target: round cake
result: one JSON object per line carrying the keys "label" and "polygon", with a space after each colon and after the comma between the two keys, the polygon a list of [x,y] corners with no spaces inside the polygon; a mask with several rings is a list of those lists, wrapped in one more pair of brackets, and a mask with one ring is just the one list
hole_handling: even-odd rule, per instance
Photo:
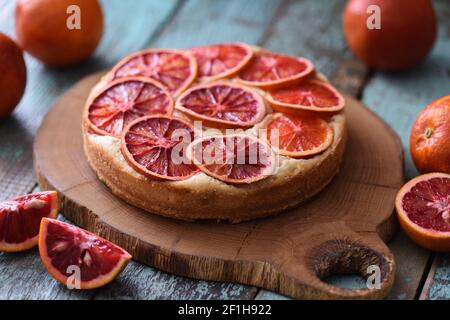
{"label": "round cake", "polygon": [[322,190],[338,172],[345,148],[346,137],[345,100],[324,76],[315,71],[313,64],[307,59],[279,53],[241,43],[222,43],[182,50],[152,48],[129,55],[117,63],[93,88],[86,102],[83,120],[84,149],[90,165],[100,179],[119,197],[128,203],[155,214],[184,220],[213,219],[238,222],[278,213],[301,204]]}

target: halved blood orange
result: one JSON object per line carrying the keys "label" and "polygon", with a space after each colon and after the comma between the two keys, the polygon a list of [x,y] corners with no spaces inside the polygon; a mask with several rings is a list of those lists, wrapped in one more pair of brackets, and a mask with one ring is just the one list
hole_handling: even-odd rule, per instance
{"label": "halved blood orange", "polygon": [[267,132],[267,140],[280,154],[295,158],[299,158],[312,156],[322,152],[328,148],[331,144],[333,139],[333,131],[326,121],[317,116],[311,115],[294,116],[277,113],[271,115],[264,121]]}
{"label": "halved blood orange", "polygon": [[290,86],[269,91],[266,96],[267,101],[269,102],[273,109],[282,112],[310,111],[319,112],[337,112],[343,110],[345,103],[345,99],[337,90],[328,83],[318,80],[311,80],[307,79]]}
{"label": "halved blood orange", "polygon": [[265,113],[266,109],[264,101],[260,95],[250,88],[235,84],[223,82],[218,82],[205,85],[197,86],[191,88],[185,92],[177,99],[176,108],[192,118],[205,121],[207,125],[223,127],[223,126],[248,127],[253,125],[261,120]]}
{"label": "halved blood orange", "polygon": [[35,246],[38,242],[38,236],[41,219],[44,217],[56,218],[58,211],[58,196],[56,191],[46,191],[22,196],[11,200],[0,203],[0,251],[9,252],[16,252],[26,250]]}
{"label": "halved blood orange", "polygon": [[157,178],[167,180],[185,180],[199,171],[185,156],[185,150],[194,137],[194,129],[190,124],[183,120],[176,118],[165,116],[150,116],[138,119],[127,126],[123,133],[121,140],[121,151],[128,163],[137,171],[151,178]]}
{"label": "halved blood orange", "polygon": [[197,64],[195,58],[187,51],[171,49],[147,49],[130,55],[124,58],[116,64],[107,77],[109,81],[117,78],[121,78],[131,76],[140,76],[150,78],[157,81],[165,87],[169,92],[175,96],[186,89],[195,79],[197,74]]}
{"label": "halved blood orange", "polygon": [[48,272],[57,280],[65,285],[70,285],[76,289],[91,289],[100,287],[112,281],[125,267],[132,258],[130,254],[118,246],[92,233],[69,224],[53,219],[44,218],[41,223],[39,235],[39,250],[41,259]]}
{"label": "halved blood orange", "polygon": [[248,64],[239,74],[239,79],[240,83],[250,86],[258,87],[267,89],[290,83],[300,79],[310,74],[314,69],[312,62],[304,58],[285,55],[264,50],[261,50],[254,53],[252,60]]}
{"label": "halved blood orange", "polygon": [[419,245],[430,250],[439,251],[450,251],[450,175],[443,173],[429,173],[417,177],[408,182],[401,188],[397,195],[395,204],[400,224],[409,237]]}
{"label": "halved blood orange", "polygon": [[153,80],[140,77],[130,77],[118,79],[112,82],[105,87],[98,90],[95,96],[88,100],[86,110],[85,119],[91,129],[99,134],[120,137],[123,129],[127,124],[140,117],[148,115],[163,114],[171,114],[173,110],[173,101],[169,93],[159,84]]}
{"label": "halved blood orange", "polygon": [[198,139],[191,143],[187,150],[187,157],[203,172],[208,175],[230,184],[249,184],[263,179],[274,173],[276,163],[274,154],[270,146],[256,137],[243,134],[236,134],[232,135],[223,135],[209,136]]}
{"label": "halved blood orange", "polygon": [[222,44],[215,44],[197,47],[190,49],[190,51],[196,59],[198,67],[198,77],[202,80],[208,80],[210,81],[228,77],[235,75],[240,70],[249,62],[253,55],[253,50],[247,45],[243,43],[224,43]]}

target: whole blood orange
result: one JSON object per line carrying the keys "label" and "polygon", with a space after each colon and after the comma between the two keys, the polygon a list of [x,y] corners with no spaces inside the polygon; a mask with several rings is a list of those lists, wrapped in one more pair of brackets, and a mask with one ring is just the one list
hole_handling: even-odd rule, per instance
{"label": "whole blood orange", "polygon": [[315,115],[304,115],[300,116],[286,115],[279,113],[270,115],[266,121],[267,139],[278,152],[283,155],[295,158],[299,158],[311,156],[322,152],[330,146],[333,140],[333,131],[326,121]]}
{"label": "whole blood orange", "polygon": [[410,238],[418,244],[428,249],[436,251],[450,251],[450,175],[442,173],[430,173],[416,177],[405,184],[398,193],[396,199],[396,209],[399,220],[402,227]]}
{"label": "whole blood orange", "polygon": [[[23,49],[46,64],[52,66],[63,66],[77,63],[86,59],[90,56],[97,46],[102,36],[103,30],[103,17],[101,7],[97,0],[18,0],[16,5],[15,22],[16,35],[19,43]],[[79,20],[75,19],[78,14]],[[73,22],[70,17],[74,17]],[[79,25],[75,24],[79,21]]]}
{"label": "whole blood orange", "polygon": [[437,100],[429,104],[418,116],[412,128],[410,138],[410,150],[412,158],[417,168],[421,173],[432,172],[441,172],[450,173],[450,94]]}
{"label": "whole blood orange", "polygon": [[148,115],[161,114],[171,114],[173,110],[173,101],[169,93],[158,83],[152,79],[140,77],[128,77],[118,79],[97,90],[96,94],[89,98],[85,114],[85,120],[91,130],[98,134],[120,137],[123,129],[127,124],[140,117]]}
{"label": "whole blood orange", "polygon": [[14,252],[26,250],[37,245],[40,222],[43,217],[56,218],[58,211],[58,194],[54,191],[49,191],[25,195],[12,200],[6,201],[0,203],[0,251],[10,252]]}
{"label": "whole blood orange", "polygon": [[270,175],[274,173],[275,163],[275,156],[270,146],[261,140],[252,136],[241,134],[235,134],[233,135],[227,135],[207,136],[196,140],[191,143],[187,150],[187,156],[201,171],[210,176],[227,183],[234,184],[249,184],[266,178]]}
{"label": "whole blood orange", "polygon": [[0,100],[0,120],[8,116],[15,108],[21,99],[25,89],[26,83],[26,66],[23,57],[22,51],[15,42],[4,34],[0,32],[0,85],[1,89]]}
{"label": "whole blood orange", "polygon": [[195,59],[189,52],[180,50],[170,49],[148,49],[129,55],[118,62],[106,77],[109,81],[113,79],[132,76],[140,76],[153,79],[162,85],[172,94],[176,96],[185,90],[195,79],[197,75],[197,64]]}
{"label": "whole blood orange", "polygon": [[127,162],[137,171],[151,178],[167,180],[183,180],[188,178],[198,172],[197,168],[187,160],[185,153],[185,149],[194,138],[194,128],[188,123],[180,119],[166,116],[149,116],[140,118],[128,125],[124,130],[121,140],[121,150]]}
{"label": "whole blood orange", "polygon": [[[420,62],[430,51],[435,41],[437,33],[436,19],[431,0],[417,0],[412,4],[410,0],[349,0],[344,10],[343,17],[343,31],[348,44],[356,56],[368,65],[381,70],[398,70],[407,68]],[[379,12],[379,29],[373,23]]]}
{"label": "whole blood orange", "polygon": [[213,127],[220,126],[235,126],[246,127],[251,126],[260,121],[263,117],[265,113],[265,105],[261,96],[253,90],[243,86],[230,83],[219,82],[198,86],[192,87],[181,95],[176,102],[176,109],[195,119],[204,120],[206,124]]}
{"label": "whole blood orange", "polygon": [[253,57],[247,65],[239,74],[239,82],[246,85],[267,89],[294,82],[310,74],[314,69],[313,63],[304,58],[285,55],[264,50],[261,50],[254,53]]}
{"label": "whole blood orange", "polygon": [[39,235],[39,250],[41,259],[48,272],[57,280],[65,285],[71,284],[75,289],[91,289],[100,287],[112,281],[125,267],[131,259],[131,255],[120,247],[90,232],[60,221],[52,219],[44,218],[41,223]]}
{"label": "whole blood orange", "polygon": [[266,97],[272,108],[278,111],[290,113],[300,111],[329,112],[337,112],[342,110],[345,104],[345,100],[339,92],[329,84],[322,81],[311,79],[313,80],[308,79],[298,83],[284,88],[280,88],[269,91]]}
{"label": "whole blood orange", "polygon": [[234,75],[240,70],[249,62],[253,55],[253,51],[247,44],[241,43],[222,43],[220,44],[216,44],[192,48],[190,51],[196,59],[198,66],[198,75],[200,79],[204,81],[206,80],[210,81],[232,76]]}

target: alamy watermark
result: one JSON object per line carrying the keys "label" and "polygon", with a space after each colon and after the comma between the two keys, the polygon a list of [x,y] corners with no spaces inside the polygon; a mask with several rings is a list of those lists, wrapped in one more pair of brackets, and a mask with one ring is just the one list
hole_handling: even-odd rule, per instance
{"label": "alamy watermark", "polygon": [[66,25],[69,30],[80,30],[81,28],[81,10],[79,6],[75,5],[71,5],[67,7],[66,12],[69,15],[66,20]]}

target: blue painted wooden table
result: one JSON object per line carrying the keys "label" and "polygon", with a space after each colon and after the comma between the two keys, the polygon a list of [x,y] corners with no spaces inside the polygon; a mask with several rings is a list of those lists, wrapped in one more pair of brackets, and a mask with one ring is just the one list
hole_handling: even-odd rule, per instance
{"label": "blue painted wooden table", "polygon": [[[439,37],[433,52],[425,62],[404,73],[388,74],[370,70],[354,58],[344,42],[341,30],[341,13],[345,1],[245,0],[163,0],[136,0],[129,2],[118,0],[102,0],[106,20],[105,33],[101,43],[94,56],[87,62],[69,69],[59,70],[47,68],[27,54],[28,81],[26,93],[12,117],[0,124],[0,200],[37,190],[32,164],[32,148],[33,138],[45,113],[59,95],[84,76],[94,71],[109,67],[125,54],[147,47],[187,47],[208,43],[230,41],[242,41],[264,46],[278,51],[307,57],[342,90],[360,99],[372,110],[387,121],[401,137],[405,151],[405,179],[418,175],[409,157],[408,140],[410,127],[418,112],[428,103],[436,98],[450,93],[450,3],[446,0],[433,1],[439,17]],[[256,288],[229,283],[216,283],[182,278],[162,272],[133,261],[115,282],[100,289],[82,292],[65,289],[48,275],[41,264],[36,248],[23,253],[13,254],[0,253],[0,299],[108,299],[112,298],[133,299],[284,299],[285,297]],[[450,255],[429,252],[416,246],[400,232],[389,244],[395,255],[398,267],[395,284],[388,298],[393,299],[450,299]],[[0,30],[14,37],[14,0],[0,0]],[[354,288],[365,284],[362,280],[352,276],[327,279],[336,285]]]}

